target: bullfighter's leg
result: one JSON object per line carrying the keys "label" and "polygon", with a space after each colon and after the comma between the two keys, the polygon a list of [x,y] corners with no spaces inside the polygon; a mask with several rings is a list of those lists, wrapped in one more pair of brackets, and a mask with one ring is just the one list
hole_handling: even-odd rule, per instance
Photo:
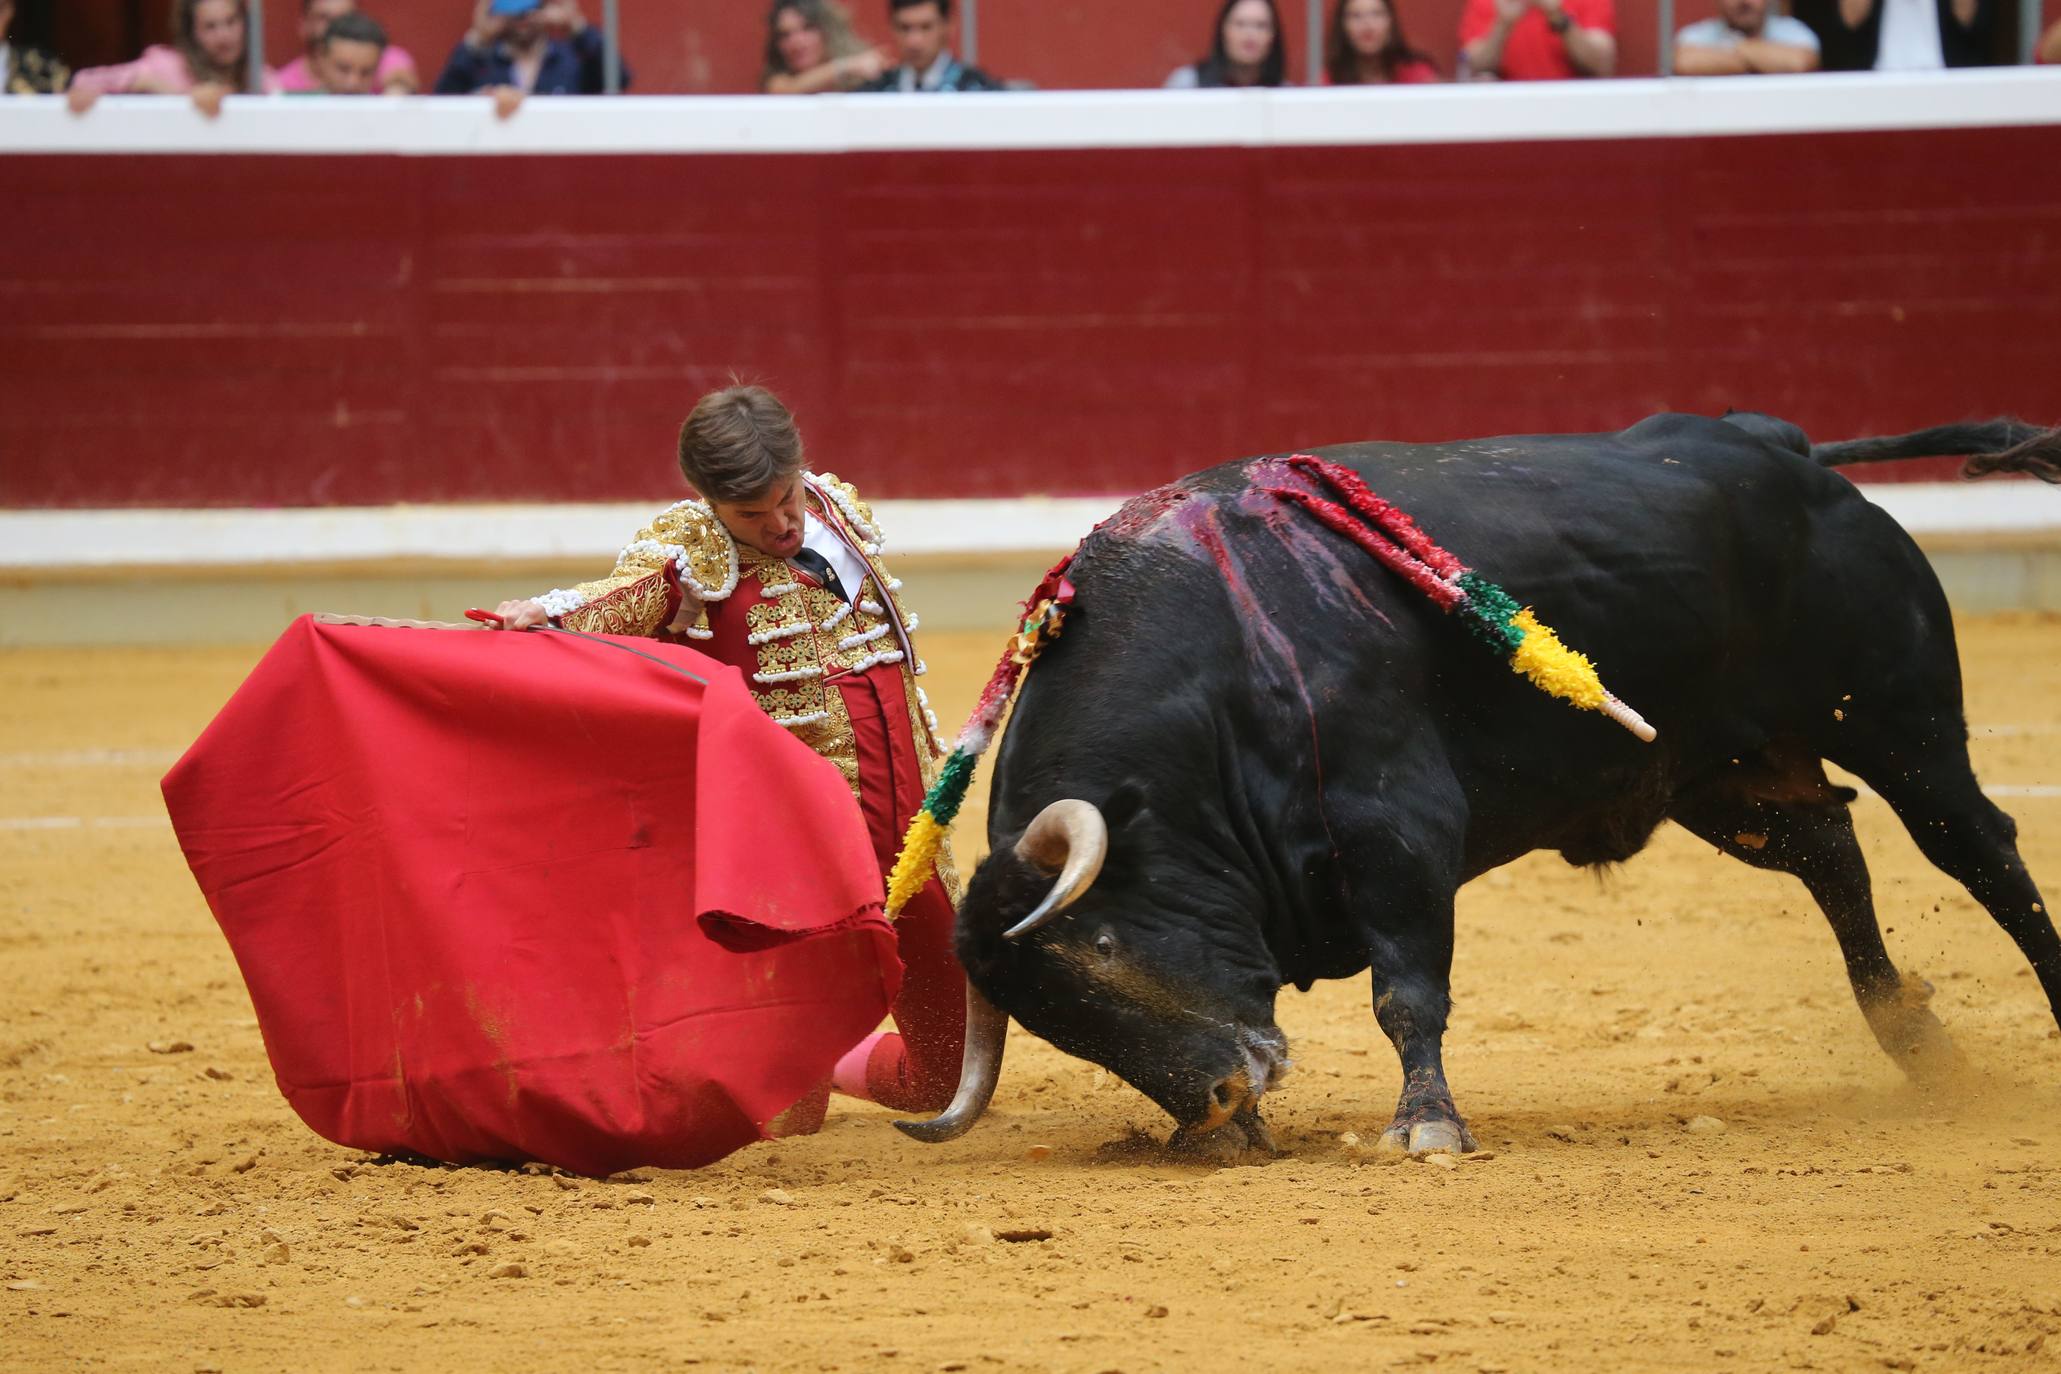
{"label": "bullfighter's leg", "polygon": [[833,1078],[839,1091],[904,1112],[938,1112],[951,1101],[960,1076],[965,1030],[965,979],[953,950],[955,912],[941,881],[934,877],[909,903],[896,922],[897,948],[904,965],[903,985],[891,1009],[897,1032],[880,1032],[866,1038],[840,1061]]}
{"label": "bullfighter's leg", "polygon": [[1476,1144],[1457,1110],[1443,1071],[1441,1044],[1450,1008],[1449,983],[1453,943],[1453,909],[1450,895],[1409,910],[1407,921],[1387,923],[1369,936],[1375,1018],[1398,1052],[1404,1079],[1394,1119],[1380,1139],[1379,1149],[1415,1154],[1472,1151]]}
{"label": "bullfighter's leg", "polygon": [[[1733,778],[1678,799],[1672,818],[1723,852],[1754,867],[1786,873],[1799,878],[1831,923],[1856,1001],[1881,1046],[1905,1071],[1918,1078],[1947,1071],[1958,1061],[1950,1040],[1928,1006],[1931,986],[1898,970],[1884,945],[1873,902],[1869,875],[1842,789],[1831,788],[1815,758],[1791,775],[1794,786],[1779,789],[1743,787]],[[1786,800],[1753,795],[1756,789],[1785,791]]]}
{"label": "bullfighter's leg", "polygon": [[1954,737],[1923,751],[1905,749],[1886,767],[1875,770],[1848,764],[1886,799],[1929,861],[1960,884],[1988,911],[2028,960],[2058,1020],[2061,1024],[2061,938],[2016,846],[2016,823],[1982,793],[1960,738]]}

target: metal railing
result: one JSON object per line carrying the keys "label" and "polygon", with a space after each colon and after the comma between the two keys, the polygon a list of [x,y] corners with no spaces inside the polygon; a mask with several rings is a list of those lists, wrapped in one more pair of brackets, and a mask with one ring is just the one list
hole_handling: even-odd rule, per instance
{"label": "metal railing", "polygon": [[262,0],[248,0],[246,21],[247,31],[246,37],[247,65],[246,90],[253,92],[264,92],[266,68]]}

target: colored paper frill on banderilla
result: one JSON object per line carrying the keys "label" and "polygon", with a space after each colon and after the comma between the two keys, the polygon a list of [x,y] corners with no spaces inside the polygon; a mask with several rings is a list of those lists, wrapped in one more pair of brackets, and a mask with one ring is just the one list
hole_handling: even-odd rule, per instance
{"label": "colored paper frill on banderilla", "polygon": [[571,636],[326,624],[302,617],[268,654],[163,783],[179,842],[245,976],[280,1090],[310,1128],[340,1145],[454,1161],[535,1160],[586,1173],[703,1165],[763,1136],[766,1123],[826,1079],[839,1055],[880,1024],[902,976],[878,870],[860,814],[836,768],[764,717],[734,671],[689,650],[645,640],[615,641],[638,656]]}

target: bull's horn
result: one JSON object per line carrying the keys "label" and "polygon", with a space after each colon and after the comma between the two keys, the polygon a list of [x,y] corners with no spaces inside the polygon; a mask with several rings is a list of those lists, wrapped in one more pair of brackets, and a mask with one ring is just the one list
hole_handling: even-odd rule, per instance
{"label": "bull's horn", "polygon": [[1014,848],[1017,857],[1048,873],[1057,872],[1057,878],[1043,901],[1028,916],[1004,932],[1004,939],[1014,940],[1049,922],[1080,898],[1097,878],[1108,852],[1108,830],[1102,814],[1092,803],[1074,798],[1051,802],[1032,822]]}
{"label": "bull's horn", "polygon": [[966,988],[966,1020],[961,1081],[953,1100],[943,1113],[930,1121],[895,1121],[895,1126],[907,1135],[928,1143],[943,1143],[965,1134],[985,1111],[997,1087],[1007,1032],[1008,1016],[993,1005],[968,981]]}

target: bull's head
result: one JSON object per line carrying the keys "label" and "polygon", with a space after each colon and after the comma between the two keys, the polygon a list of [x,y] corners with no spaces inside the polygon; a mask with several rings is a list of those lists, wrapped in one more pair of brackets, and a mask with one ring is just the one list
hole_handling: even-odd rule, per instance
{"label": "bull's head", "polygon": [[1199,927],[1183,912],[1154,911],[1150,880],[1135,873],[1097,887],[1111,852],[1110,828],[1101,810],[1085,800],[1060,800],[1045,806],[1011,849],[992,854],[976,876],[961,912],[960,952],[968,970],[967,1027],[961,1082],[953,1103],[933,1121],[895,1123],[917,1139],[935,1142],[958,1138],[977,1121],[996,1091],[1009,1017],[1060,1048],[1112,1070],[1167,1110],[1188,1134],[1207,1132],[1237,1117],[1256,1133],[1258,1098],[1288,1070],[1284,1039],[1272,1020],[1272,1002],[1279,985],[1256,929],[1221,931]]}

